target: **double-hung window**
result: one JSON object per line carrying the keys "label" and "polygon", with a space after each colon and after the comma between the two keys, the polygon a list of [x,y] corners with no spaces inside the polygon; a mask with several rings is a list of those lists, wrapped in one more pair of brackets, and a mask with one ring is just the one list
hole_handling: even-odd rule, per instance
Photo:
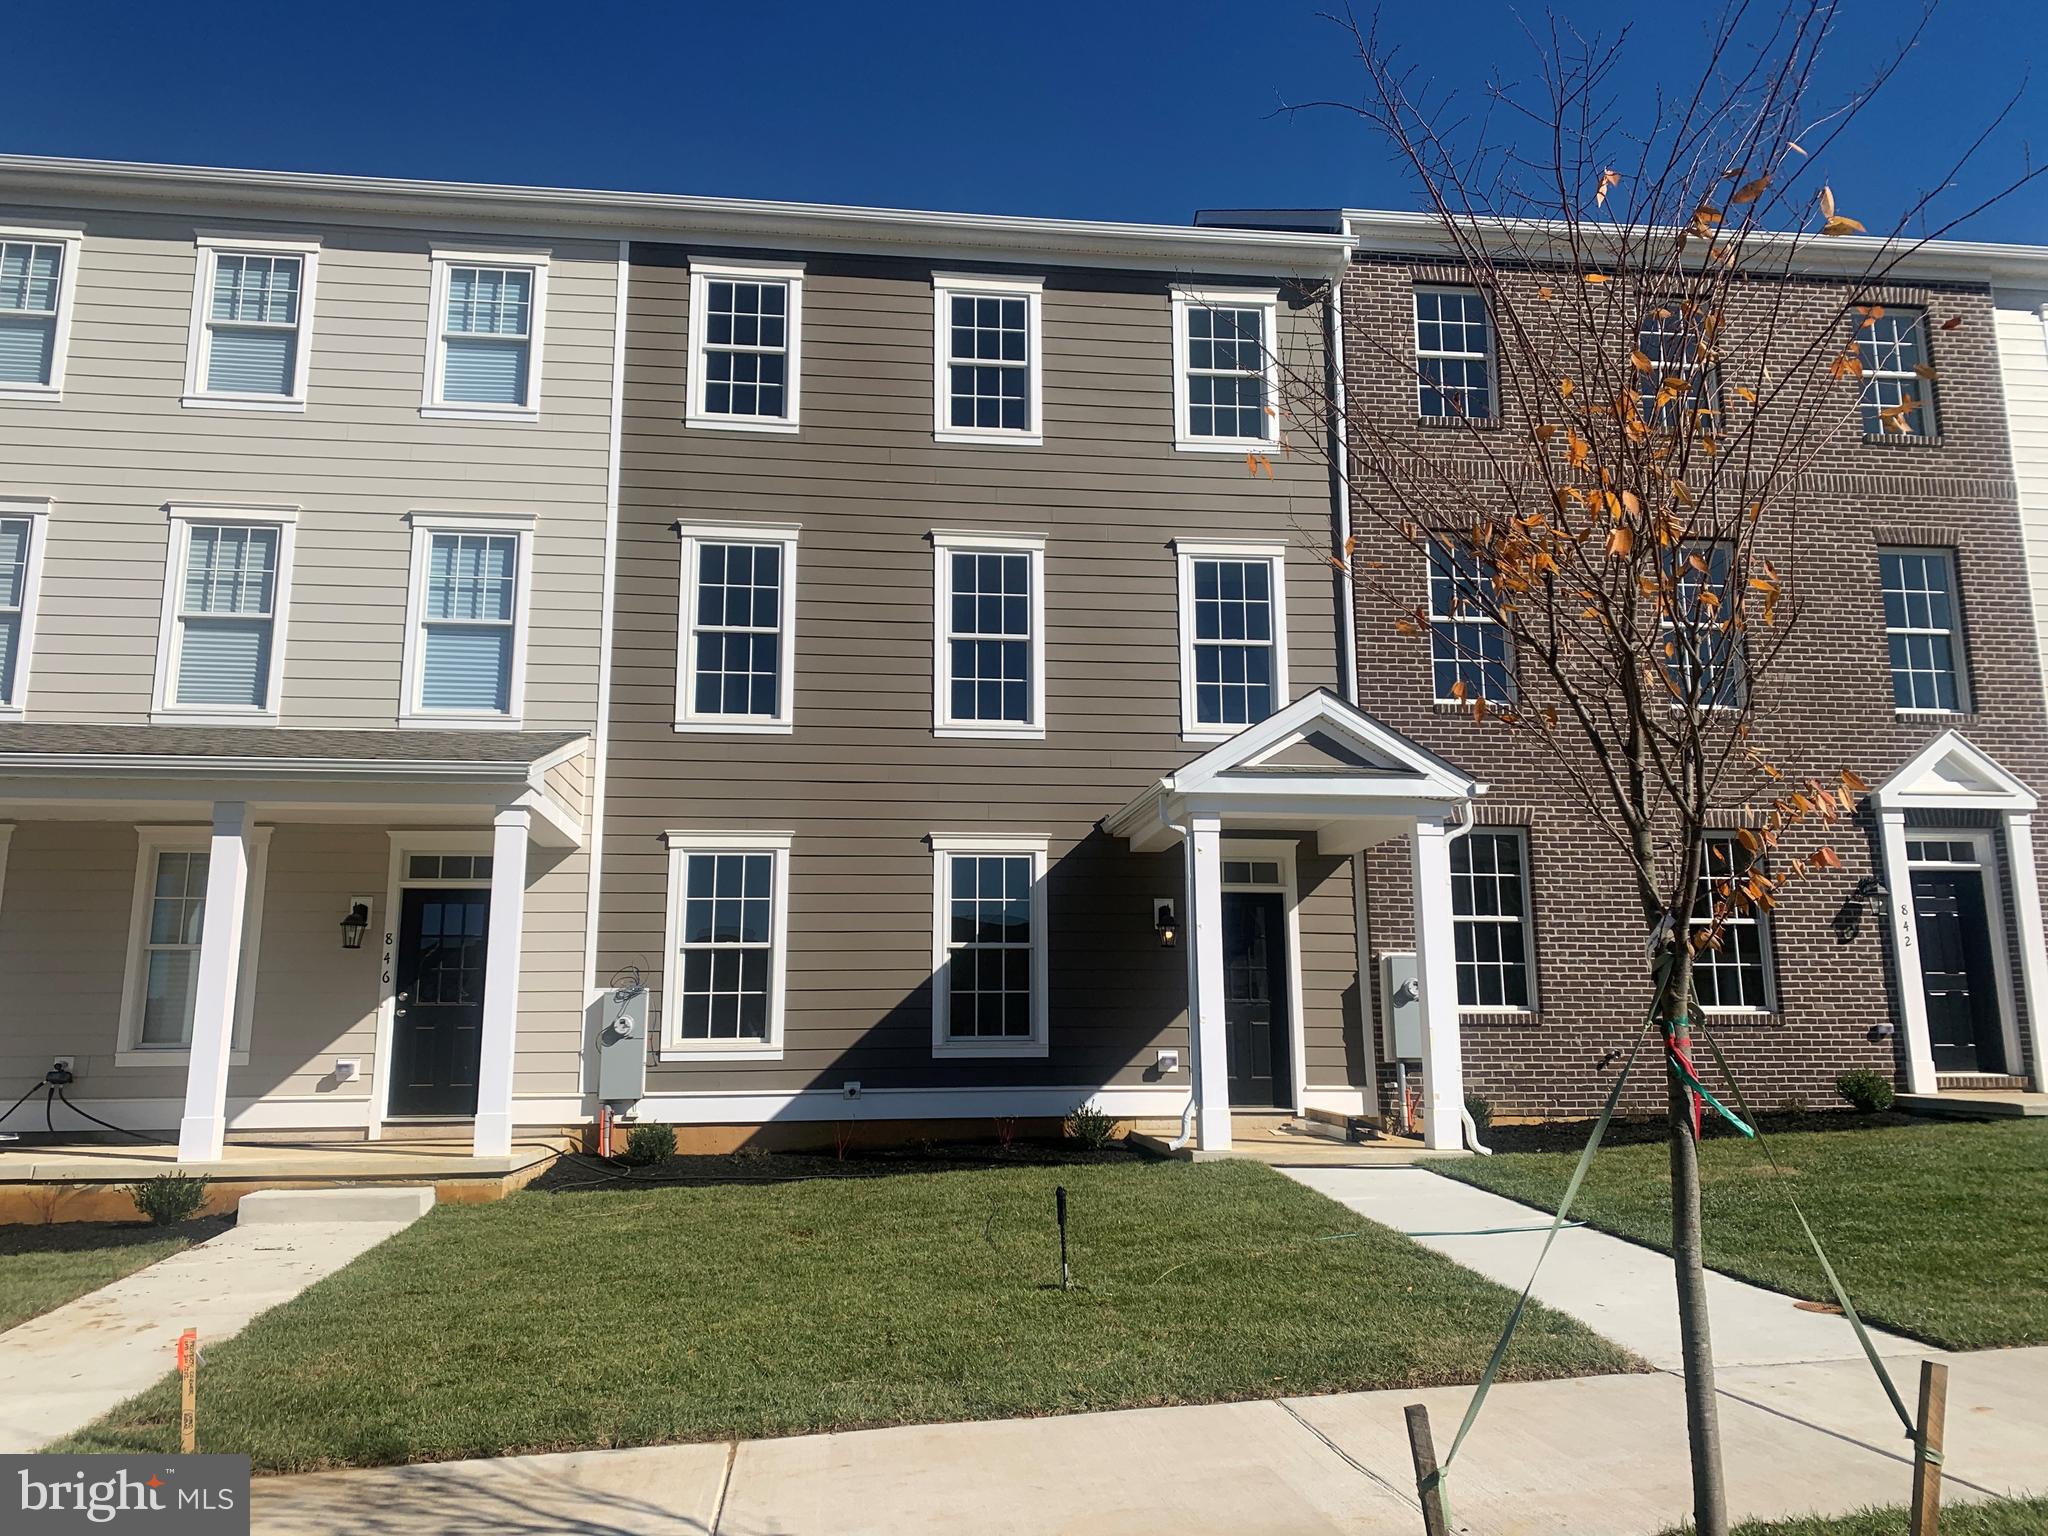
{"label": "double-hung window", "polygon": [[256,410],[303,410],[306,404],[318,246],[315,242],[198,237],[198,258],[184,404]]}
{"label": "double-hung window", "polygon": [[0,399],[54,398],[61,393],[77,261],[83,238],[81,232],[0,228]]}
{"label": "double-hung window", "polygon": [[1433,538],[1429,545],[1429,615],[1434,700],[1439,703],[1469,704],[1481,700],[1496,705],[1512,702],[1512,674],[1506,633],[1494,610],[1493,568],[1474,553]]}
{"label": "double-hung window", "polygon": [[1035,444],[1042,441],[1040,349],[1041,279],[934,273],[937,400],[935,435],[942,440],[981,443]]}
{"label": "double-hung window", "polygon": [[1175,392],[1176,444],[1183,449],[1240,449],[1266,446],[1278,440],[1276,331],[1278,300],[1272,292],[1237,293],[1175,287],[1172,297],[1176,375]]}
{"label": "double-hung window", "polygon": [[802,267],[795,264],[736,266],[714,263],[691,263],[687,425],[761,431],[796,431],[799,423]]}
{"label": "double-hung window", "polygon": [[1416,288],[1414,296],[1419,415],[1426,421],[1489,420],[1494,416],[1491,374],[1491,330],[1484,297],[1476,288]]}
{"label": "double-hung window", "polygon": [[542,253],[473,253],[438,250],[433,253],[432,327],[422,413],[431,417],[463,417],[534,420],[538,415],[549,259]]}
{"label": "double-hung window", "polygon": [[1451,840],[1450,849],[1455,954],[1460,1008],[1530,1010],[1534,993],[1530,935],[1531,922],[1526,837],[1520,830],[1479,827]]}
{"label": "double-hung window", "polygon": [[1662,660],[1676,693],[1674,703],[1705,708],[1735,708],[1743,702],[1744,676],[1741,639],[1731,619],[1730,545],[1714,542],[1678,545],[1663,556],[1669,604],[1661,616]]}
{"label": "double-hung window", "polygon": [[1047,1052],[1046,840],[934,833],[935,885],[933,964],[933,1049],[936,1056],[1044,1056]]}
{"label": "double-hung window", "polygon": [[523,710],[533,518],[514,515],[414,514],[411,518],[414,539],[405,664],[406,691],[401,725],[464,724],[516,729]]}
{"label": "double-hung window", "polygon": [[1695,422],[1711,431],[1718,411],[1719,387],[1717,372],[1705,361],[1701,323],[1696,312],[1682,301],[1661,303],[1644,314],[1639,325],[1637,350],[1642,356],[1631,360],[1636,377],[1639,416],[1646,426],[1682,434]]}
{"label": "double-hung window", "polygon": [[792,728],[797,531],[793,526],[736,527],[681,523],[681,609],[676,729],[721,732],[757,731],[786,732]]}
{"label": "double-hung window", "polygon": [[935,530],[935,672],[934,727],[939,736],[1043,736],[1045,732],[1044,591],[1044,538],[1033,535],[1005,535]]}
{"label": "double-hung window", "polygon": [[[117,1065],[160,1064],[188,1053],[193,1035],[200,952],[205,935],[210,878],[210,837],[202,827],[141,827],[123,992]],[[266,881],[270,828],[249,829],[249,865],[236,1012],[231,1031],[231,1060],[245,1061],[255,994],[257,947]]]}
{"label": "double-hung window", "polygon": [[770,1059],[781,1055],[785,1006],[790,833],[669,832],[665,835],[669,853],[666,963],[663,980],[661,1053],[665,1059]]}
{"label": "double-hung window", "polygon": [[[1754,903],[1739,911],[1727,900],[1727,893],[1749,877],[1752,858],[1736,833],[1711,831],[1704,837],[1698,889],[1689,924],[1696,945],[1693,969],[1694,993],[1697,1004],[1705,1011],[1763,1013],[1771,1010],[1768,919]],[[1717,904],[1723,908],[1715,938],[1703,941],[1701,936],[1714,930]]]}
{"label": "double-hung window", "polygon": [[49,523],[49,502],[44,499],[0,498],[0,719],[20,719],[26,707],[45,540]]}
{"label": "double-hung window", "polygon": [[297,511],[288,507],[203,506],[175,504],[170,508],[169,558],[159,650],[155,712],[166,719],[273,722],[279,712]]}
{"label": "double-hung window", "polygon": [[1176,540],[1179,569],[1183,736],[1193,739],[1220,739],[1270,716],[1287,702],[1286,624],[1284,583],[1285,545]]}
{"label": "double-hung window", "polygon": [[1862,366],[1860,405],[1863,433],[1869,437],[1929,438],[1936,434],[1933,371],[1928,361],[1925,310],[1901,309],[1867,314],[1859,321],[1855,336],[1857,357]]}
{"label": "double-hung window", "polygon": [[1879,550],[1880,575],[1895,709],[1900,712],[1953,713],[1967,708],[1962,663],[1962,641],[1953,558],[1948,550],[1925,548],[1897,548]]}

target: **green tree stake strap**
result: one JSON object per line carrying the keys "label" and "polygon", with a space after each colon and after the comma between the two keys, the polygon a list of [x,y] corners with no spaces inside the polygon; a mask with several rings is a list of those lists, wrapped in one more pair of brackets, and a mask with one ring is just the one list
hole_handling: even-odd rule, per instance
{"label": "green tree stake strap", "polygon": [[1654,1017],[1654,1011],[1638,1030],[1622,1068],[1610,1090],[1589,1139],[1568,1184],[1529,1278],[1487,1363],[1447,1454],[1429,1481],[1443,1499],[1446,1524],[1451,1524],[1448,1494],[1444,1487],[1446,1477],[1496,1380],[1504,1358],[1527,1307],[1536,1280],[1559,1231],[1566,1225],[1566,1218],[1582,1182],[1612,1120],[1619,1099],[1634,1066]]}
{"label": "green tree stake strap", "polygon": [[[1828,1282],[1830,1288],[1865,1355],[1884,1388],[1908,1438],[1919,1437],[1914,1421],[1818,1238],[1791,1191],[1791,1183],[1776,1158],[1768,1139],[1759,1129],[1751,1133],[1764,1152],[1775,1176],[1774,1180],[1796,1216]],[[1747,1105],[1729,1063],[1714,1037],[1701,1025],[1700,1030],[1739,1109],[1755,1125],[1756,1117]]]}

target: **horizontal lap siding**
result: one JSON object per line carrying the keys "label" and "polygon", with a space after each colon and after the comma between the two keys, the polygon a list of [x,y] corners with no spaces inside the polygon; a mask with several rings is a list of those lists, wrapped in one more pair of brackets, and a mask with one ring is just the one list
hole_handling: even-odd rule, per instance
{"label": "horizontal lap siding", "polygon": [[[667,828],[793,831],[786,1050],[782,1062],[655,1064],[655,1091],[915,1086],[1142,1083],[1160,1046],[1185,1047],[1185,950],[1162,951],[1152,930],[1150,898],[1181,893],[1180,854],[1133,855],[1094,823],[1201,749],[1180,741],[1176,535],[1288,540],[1289,683],[1294,694],[1336,682],[1327,480],[1307,463],[1281,458],[1273,481],[1251,479],[1241,457],[1173,449],[1171,327],[1166,277],[1048,272],[1043,302],[1045,445],[1036,449],[935,444],[931,268],[907,262],[811,257],[803,286],[802,431],[792,436],[697,431],[682,426],[689,284],[684,251],[638,245],[631,284],[601,969],[638,965],[662,1003]],[[933,861],[926,834],[978,832],[1049,837],[1051,1058],[933,1062],[930,1002]],[[800,523],[794,733],[777,736],[676,734],[677,518]],[[1045,534],[1047,737],[1006,743],[933,738],[933,528]],[[1347,882],[1342,916],[1304,925],[1311,1021],[1338,1011],[1354,965],[1325,942],[1351,922]],[[1321,315],[1309,309],[1288,315],[1289,348],[1312,346]]]}

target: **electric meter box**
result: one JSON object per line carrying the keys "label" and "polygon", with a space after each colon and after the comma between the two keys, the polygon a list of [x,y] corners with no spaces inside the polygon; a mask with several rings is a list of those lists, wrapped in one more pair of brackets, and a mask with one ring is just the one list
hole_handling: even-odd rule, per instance
{"label": "electric meter box", "polygon": [[1393,1056],[1396,1061],[1420,1061],[1423,1053],[1417,958],[1413,952],[1388,952],[1381,955],[1381,998],[1384,1016],[1393,1045]]}
{"label": "electric meter box", "polygon": [[596,1038],[598,1098],[616,1105],[635,1103],[645,1095],[648,1044],[649,992],[637,983],[607,992],[604,998],[601,1026]]}

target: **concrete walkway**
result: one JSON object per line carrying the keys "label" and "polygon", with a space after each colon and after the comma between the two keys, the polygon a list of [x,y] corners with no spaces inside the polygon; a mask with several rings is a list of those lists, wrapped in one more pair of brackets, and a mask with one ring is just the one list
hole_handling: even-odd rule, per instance
{"label": "concrete walkway", "polygon": [[[442,1464],[257,1481],[254,1530],[275,1536],[960,1536],[1420,1536],[1401,1408],[1419,1400],[1430,1407],[1440,1445],[1447,1445],[1471,1393],[1461,1387],[892,1429],[772,1440]],[[1655,1536],[1683,1519],[1691,1507],[1680,1381],[1666,1373],[1505,1385],[1497,1389],[1452,1473],[1452,1511],[1459,1529],[1488,1536]],[[1723,1370],[1721,1419],[1733,1509],[1739,1518],[1781,1517],[1905,1501],[1911,1474],[1896,1420],[1861,1364],[1825,1361]],[[1947,1499],[2048,1489],[2048,1348],[1951,1355]]]}
{"label": "concrete walkway", "polygon": [[0,1334],[0,1453],[26,1453],[65,1437],[158,1381],[175,1367],[175,1340],[185,1327],[197,1328],[202,1351],[233,1336],[258,1315],[290,1299],[423,1215],[434,1199],[431,1188],[261,1193],[243,1198],[236,1228]]}
{"label": "concrete walkway", "polygon": [[[1280,1170],[1299,1182],[1519,1293],[1530,1277],[1550,1219],[1547,1213],[1422,1169],[1297,1167]],[[1561,1231],[1535,1286],[1536,1299],[1579,1320],[1664,1371],[1682,1365],[1670,1257],[1620,1238],[1581,1227]],[[1792,1298],[1710,1271],[1707,1280],[1714,1358],[1722,1365],[1760,1366],[1863,1358],[1852,1330],[1841,1316],[1800,1310]],[[1928,1345],[1871,1330],[1881,1354],[1928,1354]],[[1476,1235],[1504,1227],[1536,1230]],[[1900,1388],[1910,1396],[1910,1378]]]}

